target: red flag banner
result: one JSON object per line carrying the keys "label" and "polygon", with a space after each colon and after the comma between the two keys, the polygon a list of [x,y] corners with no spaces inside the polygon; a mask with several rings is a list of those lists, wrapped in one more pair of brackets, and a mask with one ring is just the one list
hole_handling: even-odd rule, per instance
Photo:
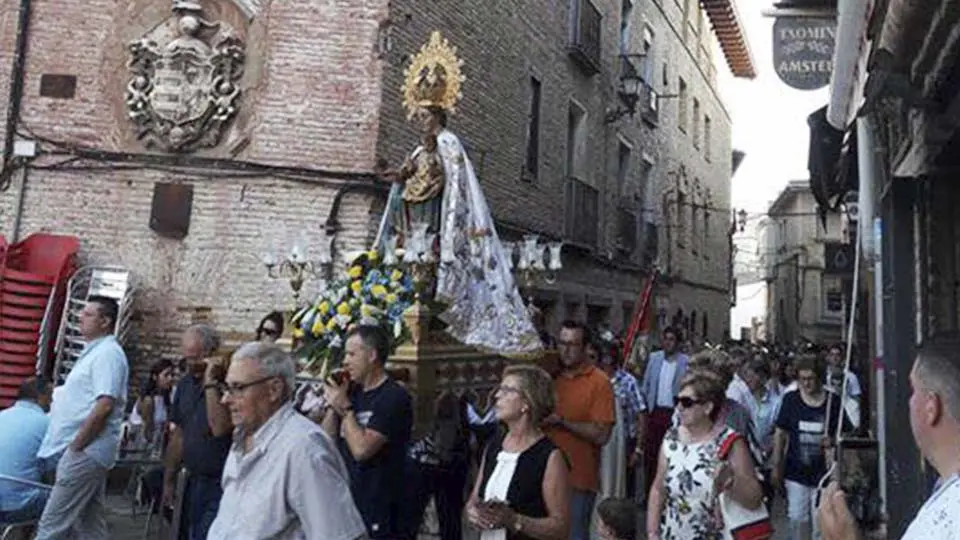
{"label": "red flag banner", "polygon": [[651,325],[651,309],[652,293],[656,275],[654,272],[650,277],[641,293],[638,305],[635,307],[631,322],[625,337],[624,350],[624,359],[629,359],[638,336],[649,333]]}

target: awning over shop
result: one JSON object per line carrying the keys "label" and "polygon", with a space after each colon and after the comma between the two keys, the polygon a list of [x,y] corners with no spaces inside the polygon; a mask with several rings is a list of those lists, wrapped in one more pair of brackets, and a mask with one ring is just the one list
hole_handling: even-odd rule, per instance
{"label": "awning over shop", "polygon": [[700,0],[701,7],[707,14],[714,32],[717,37],[729,68],[735,77],[752,79],[756,77],[756,68],[743,27],[735,5],[735,0]]}
{"label": "awning over shop", "polygon": [[810,140],[808,160],[808,169],[810,176],[810,186],[822,216],[828,211],[836,210],[846,193],[857,189],[858,176],[856,130],[842,131],[833,127],[827,120],[827,105],[808,116],[808,124],[810,128]]}

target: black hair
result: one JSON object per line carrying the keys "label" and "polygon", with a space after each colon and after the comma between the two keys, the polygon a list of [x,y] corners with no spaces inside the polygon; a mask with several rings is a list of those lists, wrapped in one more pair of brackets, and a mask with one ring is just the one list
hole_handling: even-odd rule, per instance
{"label": "black hair", "polygon": [[273,322],[276,327],[278,332],[277,337],[283,334],[284,326],[284,315],[278,311],[272,311],[263,318],[258,325],[256,331],[256,340],[260,342],[263,332],[263,327],[266,322]]}
{"label": "black hair", "polygon": [[164,401],[165,405],[170,405],[170,390],[161,390],[158,388],[156,378],[164,371],[168,369],[177,369],[177,363],[171,359],[163,358],[154,363],[151,367],[148,376],[144,381],[141,391],[141,397],[160,395]]}
{"label": "black hair", "polygon": [[88,297],[87,302],[92,302],[98,305],[100,315],[106,318],[110,321],[110,328],[115,329],[119,314],[119,307],[116,300],[105,296],[97,295]]}
{"label": "black hair", "polygon": [[769,379],[772,375],[771,367],[769,362],[761,357],[756,357],[745,364],[748,370],[752,371],[764,379]]}
{"label": "black hair", "polygon": [[661,334],[664,336],[668,334],[672,334],[675,338],[678,343],[683,342],[683,337],[680,329],[672,326],[667,326],[669,327],[664,328]]}
{"label": "black hair", "polygon": [[36,402],[43,395],[49,391],[49,381],[41,377],[31,377],[26,379],[20,384],[17,395],[17,400],[27,400]]}
{"label": "black hair", "polygon": [[572,319],[568,319],[563,322],[561,326],[562,329],[575,330],[580,330],[582,335],[582,345],[585,346],[592,341],[592,334],[586,324]]}
{"label": "black hair", "polygon": [[349,331],[347,335],[347,339],[356,336],[369,348],[374,350],[376,354],[376,361],[384,366],[390,353],[391,345],[390,337],[382,327],[377,325],[358,325]]}
{"label": "black hair", "polygon": [[804,371],[812,371],[818,381],[822,383],[826,375],[826,369],[824,363],[817,355],[807,353],[801,356],[794,362],[794,366],[797,372]]}
{"label": "black hair", "polygon": [[627,499],[617,498],[607,498],[600,502],[597,508],[597,513],[599,518],[613,533],[617,540],[636,540],[637,536],[637,521],[636,517],[640,510],[635,502]]}

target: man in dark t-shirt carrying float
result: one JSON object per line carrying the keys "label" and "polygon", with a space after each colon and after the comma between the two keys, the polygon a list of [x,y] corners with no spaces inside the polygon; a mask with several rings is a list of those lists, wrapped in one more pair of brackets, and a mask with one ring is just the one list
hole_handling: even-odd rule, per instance
{"label": "man in dark t-shirt carrying float", "polygon": [[333,380],[327,382],[324,394],[329,407],[323,419],[323,427],[337,442],[350,474],[351,490],[355,502],[372,538],[401,538],[404,533],[403,499],[404,495],[403,474],[413,420],[412,401],[408,392],[389,376],[384,368],[389,352],[389,337],[380,326],[361,326],[349,331],[345,346],[344,368],[350,380],[340,382]]}

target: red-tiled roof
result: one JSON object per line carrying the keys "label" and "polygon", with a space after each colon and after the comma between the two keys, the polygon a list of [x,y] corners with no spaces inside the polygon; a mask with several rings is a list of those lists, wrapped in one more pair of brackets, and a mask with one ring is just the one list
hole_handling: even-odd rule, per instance
{"label": "red-tiled roof", "polygon": [[714,32],[718,39],[729,68],[735,77],[752,79],[756,77],[756,69],[743,26],[735,5],[735,0],[699,0],[701,7],[707,14]]}

